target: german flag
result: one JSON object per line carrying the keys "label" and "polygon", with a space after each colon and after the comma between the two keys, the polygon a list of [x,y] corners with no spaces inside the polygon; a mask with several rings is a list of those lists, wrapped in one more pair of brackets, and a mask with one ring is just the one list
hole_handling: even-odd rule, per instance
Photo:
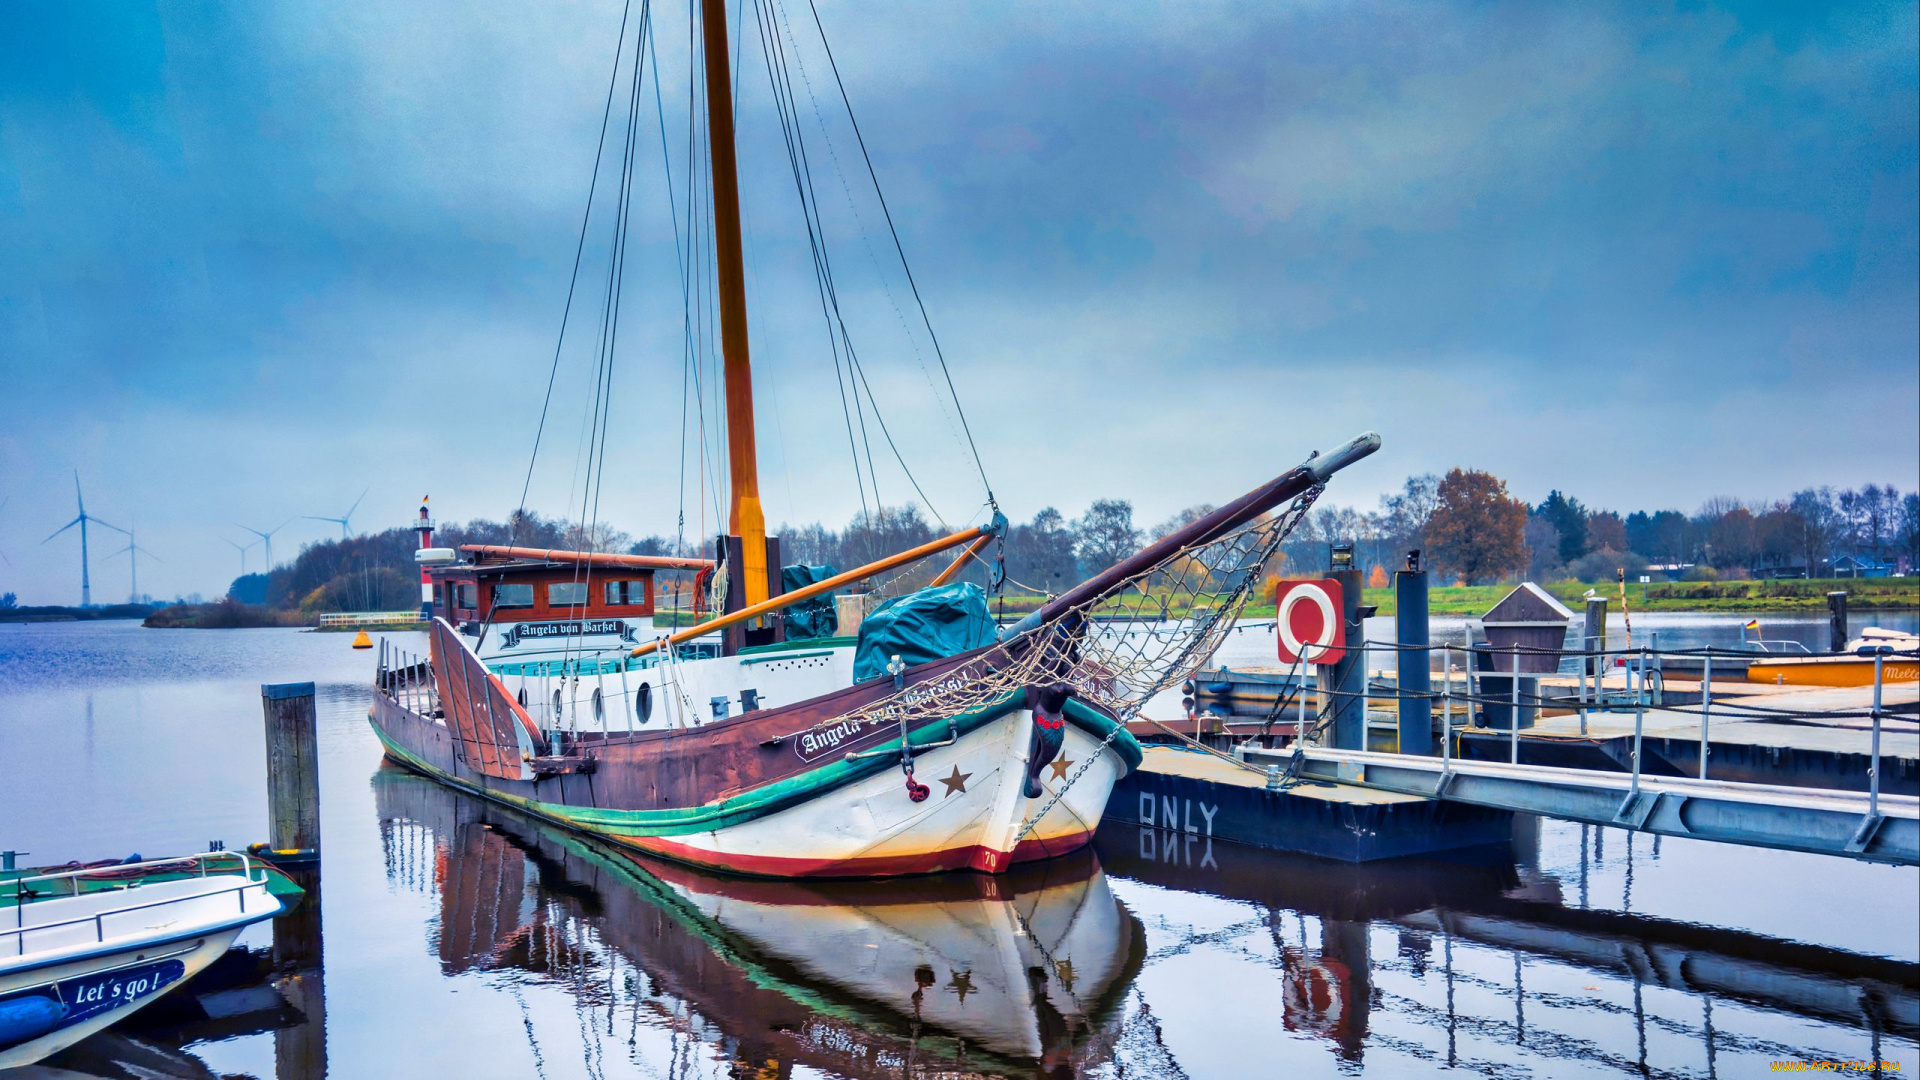
{"label": "german flag", "polygon": [[1760,627],[1760,624],[1757,618],[1750,621],[1744,625],[1744,629],[1750,631],[1758,631]]}

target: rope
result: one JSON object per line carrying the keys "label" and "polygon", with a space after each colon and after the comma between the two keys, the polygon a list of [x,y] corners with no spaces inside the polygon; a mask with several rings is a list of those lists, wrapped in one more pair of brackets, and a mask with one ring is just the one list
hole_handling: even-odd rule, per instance
{"label": "rope", "polygon": [[875,170],[830,46],[814,0],[807,0],[834,78],[841,95],[851,125],[904,272],[930,338],[941,370],[962,425],[968,445],[990,502],[995,501],[992,490],[948,367],[919,290]]}
{"label": "rope", "polygon": [[[509,520],[508,546],[514,546],[520,525],[525,515],[526,504],[548,417],[574,298],[580,277],[585,241],[597,190],[598,174],[602,163],[621,58],[625,48],[625,29],[630,16],[631,0],[626,0],[616,41],[616,50],[603,112],[602,126],[596,142],[595,160],[590,175],[590,185],[576,246],[576,251],[547,385],[525,476],[518,508]],[[491,609],[480,630],[479,640],[483,641],[492,624]]]}
{"label": "rope", "polygon": [[[854,409],[858,412],[861,444],[867,458],[867,472],[879,513],[886,514],[878,488],[865,417],[869,408],[889,450],[923,504],[944,527],[946,521],[911,470],[891,434],[852,341],[838,301],[838,293],[810,163],[801,126],[793,84],[781,38],[775,13],[756,0],[754,8],[763,54],[807,230],[822,307],[834,353],[837,379],[840,372],[840,355],[844,350]],[[830,136],[827,140],[830,155],[832,148]],[[843,414],[846,407],[843,387]],[[860,402],[864,390],[865,406]]]}
{"label": "rope", "polygon": [[[983,653],[940,680],[911,684],[881,699],[822,722],[821,726],[893,726],[905,720],[909,729],[998,706],[1030,686],[1066,681],[1077,698],[1108,713],[1117,723],[1101,746],[1102,753],[1153,696],[1185,679],[1214,654],[1238,615],[1261,589],[1260,572],[1279,545],[1304,516],[1321,490],[1317,487],[1300,496],[1284,512],[1254,521],[1211,542],[1187,546],[1115,586],[1111,592],[1059,613],[995,651]],[[1122,625],[1092,623],[1092,609],[1122,603],[1121,623],[1164,619],[1170,606],[1206,607],[1207,614],[1166,633],[1133,634]],[[1165,581],[1156,593],[1145,588],[1146,581],[1159,575]]]}

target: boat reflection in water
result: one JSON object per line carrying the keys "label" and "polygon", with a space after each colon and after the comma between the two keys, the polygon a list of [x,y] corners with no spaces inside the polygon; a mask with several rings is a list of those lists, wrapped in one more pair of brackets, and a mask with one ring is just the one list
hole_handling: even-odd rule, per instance
{"label": "boat reflection in water", "polygon": [[[1326,1048],[1349,1069],[1393,1073],[1409,1068],[1462,1067],[1487,1075],[1743,1075],[1766,1070],[1768,1060],[1911,1060],[1920,1031],[1920,964],[1786,940],[1743,929],[1708,926],[1587,905],[1588,858],[1602,859],[1608,830],[1581,828],[1578,871],[1568,880],[1541,868],[1539,821],[1521,819],[1511,847],[1352,866],[1131,825],[1103,824],[1095,849],[1122,888],[1136,882],[1229,901],[1211,916],[1194,915],[1184,928],[1157,922],[1141,998],[1155,1000],[1159,959],[1236,942],[1268,972],[1281,1029],[1299,1041]],[[1615,832],[1615,863],[1625,854],[1630,889],[1634,837]],[[1184,1063],[1192,1042],[1171,1037]]]}
{"label": "boat reflection in water", "polygon": [[389,880],[396,885],[439,896],[438,959],[446,973],[514,969],[570,989],[590,1031],[616,1021],[677,1024],[752,1075],[786,1076],[798,1065],[856,1077],[939,1071],[1074,1075],[1112,1054],[1122,1000],[1145,959],[1144,934],[1138,920],[1114,897],[1092,851],[993,877],[971,874],[875,881],[805,882],[732,878],[613,851],[592,840],[387,765],[373,778]]}

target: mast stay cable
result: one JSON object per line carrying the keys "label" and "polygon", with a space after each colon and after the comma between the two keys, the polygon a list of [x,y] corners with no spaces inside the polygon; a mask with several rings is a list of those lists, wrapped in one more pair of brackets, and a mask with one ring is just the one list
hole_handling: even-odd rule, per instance
{"label": "mast stay cable", "polygon": [[941,347],[914,277],[901,240],[855,115],[814,0],[807,0],[837,87],[840,92],[851,125],[907,280],[927,330],[949,391],[961,420],[968,444],[990,503],[995,503],[992,490]]}

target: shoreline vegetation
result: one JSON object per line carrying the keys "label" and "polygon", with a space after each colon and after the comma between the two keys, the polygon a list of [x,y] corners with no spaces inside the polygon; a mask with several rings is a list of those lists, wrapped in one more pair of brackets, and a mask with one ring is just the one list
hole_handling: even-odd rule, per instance
{"label": "shoreline vegetation", "polygon": [[[1847,591],[1849,612],[1884,611],[1920,613],[1920,577],[1702,582],[1629,583],[1626,588],[1627,610],[1634,612],[1710,613],[1826,613],[1828,591]],[[1484,586],[1432,586],[1428,592],[1431,615],[1480,617],[1518,585],[1514,583]],[[1609,601],[1609,614],[1620,611],[1619,585],[1563,581],[1544,584],[1546,591],[1579,614],[1587,592]],[[1397,612],[1393,590],[1389,587],[1365,589],[1362,604],[1377,606],[1377,616],[1390,616]],[[1046,602],[1042,596],[1006,596],[1005,615],[1025,615]],[[1135,610],[1141,601],[1137,594],[1101,605],[1096,614],[1115,614]],[[1250,603],[1243,617],[1272,618],[1276,614],[1273,602]],[[1180,617],[1188,614],[1183,605],[1171,605],[1169,614]],[[1148,606],[1157,606],[1158,590]],[[1271,596],[1271,588],[1263,588],[1262,593]]]}
{"label": "shoreline vegetation", "polygon": [[[1779,614],[1825,614],[1828,591],[1847,591],[1849,612],[1888,611],[1920,614],[1920,577],[1874,579],[1752,580],[1725,582],[1630,583],[1627,587],[1628,612]],[[1479,617],[1510,592],[1517,584],[1482,586],[1433,586],[1429,592],[1430,615]],[[1547,584],[1544,588],[1579,615],[1588,591],[1609,601],[1609,614],[1620,611],[1619,586],[1566,581]],[[995,614],[1011,618],[1027,614],[1045,604],[1045,597],[1011,594],[991,602]],[[1377,606],[1377,616],[1391,616],[1397,611],[1392,588],[1366,588],[1362,604]],[[688,612],[661,607],[655,614],[656,626],[676,629],[694,625]],[[1138,594],[1108,602],[1095,610],[1096,615],[1118,615],[1136,610],[1142,601]],[[1248,606],[1242,617],[1258,619],[1275,617],[1275,604],[1256,602]],[[1154,589],[1143,610],[1156,613],[1162,592]],[[1186,617],[1190,611],[1177,601],[1168,607],[1171,617]],[[1261,592],[1271,595],[1270,585]]]}
{"label": "shoreline vegetation", "polygon": [[116,604],[88,607],[51,605],[45,606],[0,607],[0,623],[22,623],[144,619],[158,609],[160,605],[148,604]]}
{"label": "shoreline vegetation", "polygon": [[[1882,611],[1920,613],[1920,577],[1628,583],[1627,608],[1633,612],[1780,614],[1820,614],[1826,612],[1828,592],[1846,591],[1851,612]],[[120,604],[95,607],[23,607],[0,611],[0,623],[12,623],[142,619],[149,628],[223,629],[274,627],[314,628],[318,616],[307,611],[281,610],[224,599],[213,603],[167,605]],[[1428,594],[1431,615],[1479,617],[1515,587],[1511,584],[1488,586],[1433,586]],[[1608,600],[1610,614],[1621,609],[1618,585],[1563,581],[1546,584],[1546,590],[1578,613],[1587,592]],[[994,604],[996,612],[1012,616],[1025,615],[1045,603],[1045,597],[1009,594]],[[1376,606],[1378,616],[1392,616],[1396,611],[1392,588],[1367,588],[1362,603]],[[662,607],[655,618],[660,626],[677,628],[693,625],[687,613]],[[1103,604],[1097,614],[1122,614],[1141,602],[1137,595]],[[1273,618],[1276,612],[1272,602],[1249,604],[1245,618]],[[1190,614],[1183,605],[1173,604],[1168,612],[1176,618]],[[1150,611],[1160,602],[1157,591],[1147,603]]]}
{"label": "shoreline vegetation", "polygon": [[317,621],[317,615],[297,610],[278,610],[259,605],[241,603],[228,598],[213,603],[172,605],[158,609],[145,617],[143,626],[150,628],[226,629],[273,627],[312,628]]}

